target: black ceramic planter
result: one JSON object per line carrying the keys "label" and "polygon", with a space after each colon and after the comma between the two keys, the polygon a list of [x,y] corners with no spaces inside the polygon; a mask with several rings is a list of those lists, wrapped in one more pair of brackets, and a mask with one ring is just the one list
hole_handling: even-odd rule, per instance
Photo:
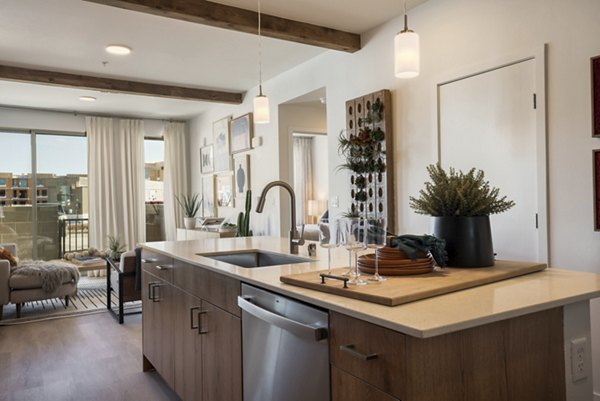
{"label": "black ceramic planter", "polygon": [[471,217],[457,216],[443,216],[439,217],[432,217],[433,235],[446,241],[446,248],[448,255],[448,261],[447,265],[453,267],[488,267],[494,265],[494,256],[489,216],[475,216]]}

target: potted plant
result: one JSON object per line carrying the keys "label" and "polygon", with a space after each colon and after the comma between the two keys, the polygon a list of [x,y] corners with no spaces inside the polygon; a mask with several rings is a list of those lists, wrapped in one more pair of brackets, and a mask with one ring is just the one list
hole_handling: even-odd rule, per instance
{"label": "potted plant", "polygon": [[117,261],[120,259],[121,255],[125,250],[125,245],[121,244],[120,240],[118,236],[114,236],[110,235],[108,236],[109,244],[107,255],[110,259]]}
{"label": "potted plant", "polygon": [[516,204],[511,200],[507,200],[506,196],[499,197],[499,188],[493,188],[484,178],[484,171],[473,168],[466,173],[450,167],[448,173],[438,164],[431,164],[427,168],[431,181],[425,183],[425,188],[420,190],[418,198],[410,197],[410,207],[420,214],[433,216],[432,227],[433,235],[446,241],[446,248],[448,255],[448,266],[473,267],[494,266],[494,256],[489,215],[505,212]]}
{"label": "potted plant", "polygon": [[180,206],[183,208],[185,217],[184,218],[184,225],[186,229],[194,229],[196,226],[196,215],[199,210],[203,200],[198,200],[199,196],[196,192],[191,195],[182,195],[181,197],[175,196],[176,199]]}

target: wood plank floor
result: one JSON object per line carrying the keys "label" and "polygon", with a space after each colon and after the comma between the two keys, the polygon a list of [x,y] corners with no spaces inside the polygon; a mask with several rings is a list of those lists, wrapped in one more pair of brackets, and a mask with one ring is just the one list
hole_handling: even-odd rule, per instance
{"label": "wood plank floor", "polygon": [[126,316],[124,325],[120,325],[107,312],[94,315],[68,318],[12,326],[0,327],[0,401],[89,401],[149,401],[180,400],[155,372],[142,373],[141,328],[141,315]]}

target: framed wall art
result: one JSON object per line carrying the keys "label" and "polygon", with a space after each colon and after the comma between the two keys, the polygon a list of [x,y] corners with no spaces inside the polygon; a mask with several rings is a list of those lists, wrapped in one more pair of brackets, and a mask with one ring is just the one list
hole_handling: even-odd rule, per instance
{"label": "framed wall art", "polygon": [[595,231],[600,231],[600,149],[593,151],[593,180],[594,202],[594,227]]}
{"label": "framed wall art", "polygon": [[591,59],[591,75],[592,97],[592,127],[593,131],[592,136],[600,139],[600,56],[597,56]]}
{"label": "framed wall art", "polygon": [[214,172],[227,171],[231,169],[230,162],[230,125],[231,117],[228,116],[213,123],[213,135],[214,157]]}
{"label": "framed wall art", "polygon": [[200,148],[200,170],[202,174],[214,172],[214,162],[213,149],[213,145],[209,145]]}
{"label": "framed wall art", "polygon": [[231,121],[231,154],[246,151],[251,149],[251,143],[253,132],[253,113],[248,113],[236,118]]}
{"label": "framed wall art", "polygon": [[216,217],[215,186],[215,176],[212,174],[202,176],[202,198],[203,196],[202,211],[203,217]]}
{"label": "framed wall art", "polygon": [[233,175],[232,171],[227,173],[216,175],[216,191],[217,205],[220,207],[234,207],[234,196],[233,179]]}
{"label": "framed wall art", "polygon": [[246,154],[234,155],[234,196],[239,199],[243,201],[246,192],[250,187],[249,155]]}

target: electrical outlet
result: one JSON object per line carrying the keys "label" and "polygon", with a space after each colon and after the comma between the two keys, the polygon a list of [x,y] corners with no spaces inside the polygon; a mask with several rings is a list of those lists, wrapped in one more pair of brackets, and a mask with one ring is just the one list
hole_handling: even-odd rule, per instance
{"label": "electrical outlet", "polygon": [[571,365],[572,381],[575,382],[586,379],[587,377],[587,369],[586,362],[588,349],[588,341],[586,337],[571,340]]}

